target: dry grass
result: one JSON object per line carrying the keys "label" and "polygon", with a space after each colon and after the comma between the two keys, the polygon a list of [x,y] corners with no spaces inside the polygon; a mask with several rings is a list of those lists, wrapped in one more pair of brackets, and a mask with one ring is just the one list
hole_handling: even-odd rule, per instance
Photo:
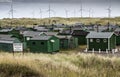
{"label": "dry grass", "polygon": [[68,54],[59,53],[57,54],[42,54],[25,53],[24,57],[22,54],[18,53],[14,54],[16,55],[14,56],[10,53],[2,53],[1,51],[0,56],[0,77],[20,77],[120,77],[120,58],[114,57],[104,57],[92,54],[82,54],[84,53],[73,54],[73,53],[68,55]]}
{"label": "dry grass", "polygon": [[120,26],[120,17],[113,18],[107,19],[109,18],[64,18],[56,17],[54,18],[49,18],[51,19],[47,18],[41,19],[37,19],[33,18],[35,19],[29,18],[23,18],[17,19],[15,18],[12,20],[8,18],[7,18],[0,20],[0,25],[2,26],[11,25],[11,21],[12,22],[12,26],[20,26],[20,25],[29,27],[35,25],[33,24],[41,25],[45,24],[43,25],[55,24],[55,22],[54,22],[52,21],[56,21],[56,23],[60,24],[59,23],[67,25],[71,24],[69,25],[73,24],[78,23],[81,23],[79,22],[86,24],[91,24],[89,23],[97,24],[95,23],[104,25],[108,23],[108,21],[112,24],[119,24]]}

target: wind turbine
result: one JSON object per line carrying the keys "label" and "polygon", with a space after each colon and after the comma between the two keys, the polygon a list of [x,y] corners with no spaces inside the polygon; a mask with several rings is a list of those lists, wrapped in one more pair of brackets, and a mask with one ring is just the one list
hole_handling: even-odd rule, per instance
{"label": "wind turbine", "polygon": [[76,16],[76,12],[75,8],[73,12],[74,16],[75,18]]}
{"label": "wind turbine", "polygon": [[69,11],[65,9],[66,18],[68,18],[68,15]]}
{"label": "wind turbine", "polygon": [[56,17],[56,12],[53,10],[52,12],[54,13],[54,17]]}
{"label": "wind turbine", "polygon": [[49,25],[50,23],[51,13],[52,11],[55,15],[55,11],[51,9],[51,6],[49,1],[49,6],[47,11],[49,14]]}
{"label": "wind turbine", "polygon": [[92,15],[90,16],[94,17],[94,10],[92,8],[91,13]]}
{"label": "wind turbine", "polygon": [[31,14],[32,14],[32,18],[35,18],[35,11],[33,10]]}
{"label": "wind turbine", "polygon": [[108,11],[108,18],[111,18],[111,10],[112,12],[111,7],[110,5],[107,9]]}
{"label": "wind turbine", "polygon": [[79,12],[81,13],[81,19],[83,16],[83,9],[84,11],[83,7],[82,0],[80,0],[80,6],[81,4]]}
{"label": "wind turbine", "polygon": [[52,11],[55,15],[56,12],[55,11],[51,9],[51,6],[49,2],[49,6],[47,11],[49,14],[49,18],[51,17],[51,13]]}
{"label": "wind turbine", "polygon": [[89,19],[91,16],[91,7],[88,11],[89,15]]}
{"label": "wind turbine", "polygon": [[[112,12],[111,7],[111,0],[107,0],[109,1],[109,7],[107,8],[108,12],[108,18],[111,18],[111,10]],[[108,32],[109,30],[109,25],[110,27],[109,19],[108,21]]]}
{"label": "wind turbine", "polygon": [[12,20],[14,17],[14,13],[13,4],[13,0],[11,0],[10,4],[11,2],[10,7],[9,15],[10,13],[11,15]]}
{"label": "wind turbine", "polygon": [[40,13],[39,11],[40,17],[41,19],[42,17],[42,11],[40,7]]}
{"label": "wind turbine", "polygon": [[109,4],[107,9],[106,9],[108,12],[108,18],[111,18],[111,11],[112,13],[111,6],[111,0],[108,0],[108,2]]}
{"label": "wind turbine", "polygon": [[13,25],[13,21],[12,21],[14,17],[14,13],[13,4],[13,0],[11,0],[10,3],[10,8],[9,15],[11,15],[11,27]]}
{"label": "wind turbine", "polygon": [[94,10],[90,8],[89,8],[88,12],[88,16],[89,18],[93,17]]}

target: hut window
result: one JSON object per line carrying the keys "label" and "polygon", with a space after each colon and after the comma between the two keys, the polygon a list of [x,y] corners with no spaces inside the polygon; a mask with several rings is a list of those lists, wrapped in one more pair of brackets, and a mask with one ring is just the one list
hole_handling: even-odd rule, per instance
{"label": "hut window", "polygon": [[99,43],[100,41],[100,39],[96,39],[96,42]]}
{"label": "hut window", "polygon": [[93,42],[93,39],[90,39],[90,42]]}
{"label": "hut window", "polygon": [[31,43],[34,45],[37,43],[33,42]]}
{"label": "hut window", "polygon": [[41,45],[44,45],[44,42],[41,42]]}
{"label": "hut window", "polygon": [[103,42],[106,43],[108,41],[105,39],[103,39]]}

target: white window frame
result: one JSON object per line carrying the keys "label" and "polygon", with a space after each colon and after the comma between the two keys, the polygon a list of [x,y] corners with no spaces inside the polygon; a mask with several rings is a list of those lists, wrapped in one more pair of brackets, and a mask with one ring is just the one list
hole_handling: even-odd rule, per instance
{"label": "white window frame", "polygon": [[100,39],[96,39],[96,42],[99,43],[100,43]]}
{"label": "white window frame", "polygon": [[90,42],[93,42],[93,39],[90,39]]}
{"label": "white window frame", "polygon": [[107,41],[107,39],[103,39],[103,42],[106,43]]}

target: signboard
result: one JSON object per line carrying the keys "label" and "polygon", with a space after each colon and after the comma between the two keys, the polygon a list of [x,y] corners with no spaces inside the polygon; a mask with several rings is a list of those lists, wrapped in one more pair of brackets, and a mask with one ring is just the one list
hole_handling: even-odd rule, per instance
{"label": "signboard", "polygon": [[21,43],[13,43],[13,51],[23,51],[23,44]]}

